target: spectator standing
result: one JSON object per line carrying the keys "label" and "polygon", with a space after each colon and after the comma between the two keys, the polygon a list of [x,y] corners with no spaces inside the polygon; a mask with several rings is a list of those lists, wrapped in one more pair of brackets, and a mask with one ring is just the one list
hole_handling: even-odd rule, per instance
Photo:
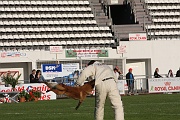
{"label": "spectator standing", "polygon": [[161,78],[163,76],[159,75],[159,70],[160,69],[156,68],[154,73],[154,77],[157,78]]}
{"label": "spectator standing", "polygon": [[172,70],[170,69],[168,72],[168,77],[174,77]]}
{"label": "spectator standing", "polygon": [[40,82],[45,81],[45,80],[42,74],[41,75],[41,70],[37,70],[36,72],[35,79],[36,83]]}
{"label": "spectator standing", "polygon": [[33,69],[31,74],[30,75],[30,83],[34,83],[35,81],[36,70],[34,69]]}
{"label": "spectator standing", "polygon": [[118,66],[117,65],[114,69],[114,72],[118,79],[120,78],[120,76],[122,73]]}
{"label": "spectator standing", "polygon": [[132,73],[132,68],[129,68],[129,71],[126,75],[126,80],[128,88],[128,95],[131,95],[132,92],[133,94],[134,90],[134,77]]}
{"label": "spectator standing", "polygon": [[176,77],[180,77],[180,67],[179,69],[176,73]]}

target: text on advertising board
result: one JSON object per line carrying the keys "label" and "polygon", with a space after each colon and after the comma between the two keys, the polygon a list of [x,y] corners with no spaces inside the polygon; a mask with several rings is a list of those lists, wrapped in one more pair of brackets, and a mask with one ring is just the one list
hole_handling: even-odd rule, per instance
{"label": "text on advertising board", "polygon": [[62,65],[60,64],[44,64],[42,65],[43,69],[43,72],[62,72]]}
{"label": "text on advertising board", "polygon": [[117,46],[117,53],[120,54],[127,53],[126,50],[126,45],[119,45],[121,46]]}
{"label": "text on advertising board", "polygon": [[69,63],[65,64],[43,64],[41,65],[42,71],[42,75],[43,75],[45,79],[53,79],[57,77],[66,77],[72,74],[77,70],[79,70],[79,63]]}
{"label": "text on advertising board", "polygon": [[130,41],[139,40],[147,40],[147,36],[146,33],[130,33],[129,35],[129,39]]}
{"label": "text on advertising board", "polygon": [[62,46],[50,46],[50,52],[53,53],[62,53],[63,51]]}
{"label": "text on advertising board", "polygon": [[18,52],[2,52],[1,55],[2,58],[11,57],[22,57],[26,56],[26,53]]}
{"label": "text on advertising board", "polygon": [[149,93],[165,92],[179,92],[180,90],[180,78],[176,77],[178,78],[160,78],[148,79],[149,89]]}
{"label": "text on advertising board", "polygon": [[[51,91],[51,92],[46,93],[47,89],[48,91],[49,89],[45,84],[41,83],[35,83],[31,84],[20,84],[16,86],[15,91],[19,91],[20,92],[24,90],[27,90],[31,88],[31,89],[36,91],[37,90],[41,91],[43,94],[41,94],[41,96],[40,100],[47,100],[56,99],[56,94]],[[0,92],[9,92],[13,91],[12,88],[13,87],[0,87]]]}
{"label": "text on advertising board", "polygon": [[78,57],[108,57],[108,50],[87,50],[81,49],[83,50],[66,50],[65,53],[67,58]]}

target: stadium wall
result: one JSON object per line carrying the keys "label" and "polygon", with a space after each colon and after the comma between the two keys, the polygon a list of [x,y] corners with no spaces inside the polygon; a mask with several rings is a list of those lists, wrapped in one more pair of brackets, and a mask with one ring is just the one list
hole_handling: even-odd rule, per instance
{"label": "stadium wall", "polygon": [[[65,53],[65,52],[60,53],[62,54],[54,54],[50,53],[50,51],[39,50],[31,51],[19,50],[21,51],[0,51],[0,71],[4,68],[9,68],[10,71],[12,67],[13,68],[23,68],[24,73],[27,73],[24,75],[24,79],[27,80],[29,79],[29,74],[30,74],[32,69],[40,69],[40,66],[38,65],[39,61],[40,63],[44,61],[49,64],[50,64],[55,61],[69,61],[70,63],[74,63],[72,62],[75,61],[77,62],[79,59],[80,58],[66,58]],[[117,54],[117,51],[113,49],[108,49],[108,58],[101,57],[97,58],[82,58],[80,59],[85,60],[89,61],[91,59],[101,60],[106,59],[123,59],[121,54]]]}
{"label": "stadium wall", "polygon": [[179,44],[180,46],[180,41],[174,40],[168,41],[161,40],[157,41],[124,41],[120,43],[122,46],[126,46],[126,52],[123,56],[127,58],[127,62],[129,59],[131,62],[139,60],[144,60],[146,59],[148,63],[146,63],[148,67],[150,65],[151,68],[148,70],[151,70],[152,75],[153,74],[156,67],[157,68],[158,67],[160,71],[158,72],[161,74],[167,74],[169,69],[172,69],[174,73],[174,75],[179,68],[180,66],[180,55],[179,53],[180,49]]}
{"label": "stadium wall", "polygon": [[[127,66],[130,67],[126,64],[137,63],[139,63],[140,66],[143,62],[143,66],[145,65],[145,69],[143,68],[141,69],[146,71],[138,72],[147,75],[151,75],[153,74],[156,67],[158,67],[160,71],[158,72],[161,74],[167,74],[168,70],[172,69],[175,75],[176,71],[180,68],[180,55],[179,53],[180,49],[179,44],[180,46],[180,41],[124,41],[119,43],[122,46],[126,46],[125,48],[125,52],[122,56],[122,54],[117,54],[117,50],[115,49],[108,49],[109,57],[107,58],[95,58],[98,59],[125,59],[125,62],[123,62],[123,73],[126,74],[128,70]],[[36,50],[38,51],[25,51],[21,50],[23,51],[15,51],[19,55],[15,56],[14,57],[13,52],[0,51],[0,69],[5,68],[12,68],[12,64],[16,64],[15,68],[19,67],[16,65],[18,65],[22,66],[20,67],[24,69],[27,69],[23,71],[27,74],[25,76],[29,74],[30,74],[32,69],[37,68],[37,62],[40,61],[56,61],[56,54],[51,54],[50,51]],[[66,58],[65,53],[64,51],[62,54],[58,54],[57,57],[58,60],[63,60],[70,61],[77,60],[80,58]],[[95,59],[93,58],[81,58],[87,60],[91,59]],[[24,78],[28,80],[28,76]],[[135,70],[134,73],[136,73]]]}

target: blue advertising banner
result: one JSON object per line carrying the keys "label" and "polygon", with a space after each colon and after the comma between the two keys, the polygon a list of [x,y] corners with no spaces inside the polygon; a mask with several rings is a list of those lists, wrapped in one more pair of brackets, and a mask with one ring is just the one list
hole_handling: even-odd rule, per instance
{"label": "blue advertising banner", "polygon": [[45,72],[62,72],[62,64],[43,64],[42,67],[42,71]]}

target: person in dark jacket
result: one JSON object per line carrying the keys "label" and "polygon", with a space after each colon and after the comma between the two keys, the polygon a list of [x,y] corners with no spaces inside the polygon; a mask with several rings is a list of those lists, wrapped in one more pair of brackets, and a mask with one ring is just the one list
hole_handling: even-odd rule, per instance
{"label": "person in dark jacket", "polygon": [[45,79],[41,73],[41,70],[37,70],[36,72],[35,79],[36,83],[40,82],[45,81]]}
{"label": "person in dark jacket", "polygon": [[180,77],[180,67],[179,69],[176,73],[176,77]]}
{"label": "person in dark jacket", "polygon": [[132,68],[130,68],[128,73],[126,75],[126,80],[128,88],[128,95],[131,95],[132,92],[133,94],[134,90],[134,77],[132,73]]}
{"label": "person in dark jacket", "polygon": [[34,69],[33,68],[32,72],[29,77],[30,77],[30,83],[35,83],[35,78],[36,70]]}
{"label": "person in dark jacket", "polygon": [[174,77],[172,70],[170,69],[168,72],[167,77]]}
{"label": "person in dark jacket", "polygon": [[159,70],[160,69],[156,68],[154,73],[154,77],[157,78],[162,78],[162,76],[158,74]]}

